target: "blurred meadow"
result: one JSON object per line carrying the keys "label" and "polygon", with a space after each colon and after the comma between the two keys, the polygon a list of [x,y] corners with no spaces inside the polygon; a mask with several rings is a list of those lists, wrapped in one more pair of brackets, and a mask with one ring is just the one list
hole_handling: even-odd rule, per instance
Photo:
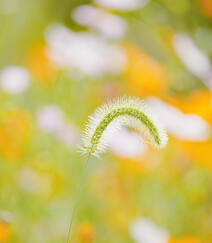
{"label": "blurred meadow", "polygon": [[[212,56],[212,0],[206,0],[52,0],[0,0],[0,205],[0,243],[59,243],[66,242],[73,206],[79,194],[79,184],[85,184],[83,191],[77,201],[77,209],[73,227],[73,243],[212,243]],[[108,140],[109,148],[99,159],[94,157],[90,159],[86,173],[83,172],[85,158],[77,152],[81,134],[88,117],[97,107],[114,98],[123,95],[135,96],[145,100],[151,112],[156,115],[167,131],[169,138],[167,146],[160,150],[154,149],[143,141],[142,136],[130,129],[123,128],[112,135]]]}

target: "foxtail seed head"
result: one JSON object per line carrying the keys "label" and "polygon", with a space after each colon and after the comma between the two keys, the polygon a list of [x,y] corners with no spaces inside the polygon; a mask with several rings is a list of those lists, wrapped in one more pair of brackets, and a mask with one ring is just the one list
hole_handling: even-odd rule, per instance
{"label": "foxtail seed head", "polygon": [[106,140],[108,134],[121,127],[122,126],[126,126],[131,127],[142,133],[145,137],[154,147],[161,148],[165,146],[167,142],[167,135],[160,126],[158,122],[152,116],[148,111],[143,101],[137,98],[127,97],[121,97],[112,102],[110,102],[97,109],[92,116],[90,116],[87,124],[82,138],[83,142],[81,149],[82,153],[93,155],[97,156],[106,150],[107,144]]}

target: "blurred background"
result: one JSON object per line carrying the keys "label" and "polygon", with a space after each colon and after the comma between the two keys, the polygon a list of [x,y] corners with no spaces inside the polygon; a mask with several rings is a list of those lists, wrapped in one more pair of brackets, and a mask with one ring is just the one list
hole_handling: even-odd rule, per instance
{"label": "blurred background", "polygon": [[[73,231],[73,243],[212,243],[212,140],[211,136],[212,110],[212,0],[67,0],[0,0],[0,209],[0,243],[60,243],[66,241],[73,206],[78,194],[78,185],[83,182],[86,186],[77,204],[77,213]],[[120,95],[131,95],[145,99],[150,109],[159,119],[169,134],[168,146],[160,151],[153,149],[144,143],[141,136],[134,131],[124,128],[115,133],[109,140],[109,149],[100,159],[92,158],[89,162],[87,173],[82,173],[84,159],[77,151],[81,133],[88,116],[100,105]]]}

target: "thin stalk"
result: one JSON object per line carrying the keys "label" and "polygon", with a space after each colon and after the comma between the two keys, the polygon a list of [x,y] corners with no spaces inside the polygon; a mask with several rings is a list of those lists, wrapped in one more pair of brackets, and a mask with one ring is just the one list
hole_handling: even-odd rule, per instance
{"label": "thin stalk", "polygon": [[[83,180],[82,180],[78,187],[78,194],[76,198],[76,200],[73,207],[71,217],[68,233],[67,241],[65,242],[70,243],[71,243],[72,233],[72,229],[74,220],[77,210],[77,206],[82,192],[83,186]],[[88,154],[88,156],[84,163],[82,174],[82,175],[86,174],[87,169],[89,160],[91,156],[91,154]],[[84,176],[83,177],[84,179]]]}

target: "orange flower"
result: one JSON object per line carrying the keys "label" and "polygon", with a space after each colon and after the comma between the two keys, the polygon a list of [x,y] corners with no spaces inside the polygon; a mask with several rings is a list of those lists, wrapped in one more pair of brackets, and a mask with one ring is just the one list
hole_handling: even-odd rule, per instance
{"label": "orange flower", "polygon": [[91,188],[94,193],[101,198],[105,200],[107,199],[108,200],[120,201],[123,199],[124,195],[123,188],[120,180],[117,174],[114,170],[107,168],[97,171],[92,177],[91,180]]}
{"label": "orange flower", "polygon": [[211,92],[207,91],[199,91],[192,93],[192,95],[187,98],[189,99],[183,100],[181,105],[182,109],[185,113],[194,113],[201,116],[204,119],[211,124],[212,124],[212,107],[211,103],[212,101],[212,97]]}
{"label": "orange flower", "polygon": [[31,46],[27,56],[26,59],[26,65],[28,68],[32,76],[36,78],[39,81],[44,84],[50,84],[52,78],[54,77],[55,71],[51,62],[48,58],[47,58],[45,53],[46,49],[45,45],[41,43],[36,43]]}
{"label": "orange flower", "polygon": [[0,222],[0,241],[1,243],[5,243],[8,242],[11,232],[9,224],[2,222]]}
{"label": "orange flower", "polygon": [[166,79],[167,77],[165,69],[155,60],[149,56],[137,47],[130,44],[126,44],[125,47],[128,57],[128,62],[126,68],[126,77],[129,82],[129,85],[133,92],[137,95],[141,96],[156,95],[160,95],[165,91],[166,87]]}
{"label": "orange flower", "polygon": [[[182,100],[170,98],[169,102],[174,105],[186,114],[197,114],[210,124],[212,125],[211,99],[212,99],[211,93],[208,91],[196,91],[189,96]],[[179,147],[181,144],[183,150],[189,158],[190,160],[198,163],[202,165],[207,168],[212,169],[211,153],[212,143],[211,139],[210,139],[206,141],[195,142],[189,141],[178,141],[179,143]]]}
{"label": "orange flower", "polygon": [[116,161],[122,173],[126,175],[127,174],[133,175],[137,175],[144,174],[146,171],[145,164],[140,161],[135,159],[123,158],[117,158]]}
{"label": "orange flower", "polygon": [[158,165],[159,161],[154,158],[157,157],[159,152],[153,148],[152,148],[149,146],[147,150],[136,158],[122,158],[118,157],[116,158],[116,162],[122,174],[126,175],[124,176],[131,175],[129,176],[135,175],[133,176],[143,175],[150,172],[152,170]]}
{"label": "orange flower", "polygon": [[198,6],[201,12],[207,17],[212,17],[212,1],[210,0],[198,0],[197,3]]}
{"label": "orange flower", "polygon": [[212,169],[211,151],[212,147],[212,142],[210,139],[209,141],[203,142],[182,142],[183,148],[192,161],[193,160],[207,168]]}
{"label": "orange flower", "polygon": [[177,239],[171,238],[168,243],[201,243],[199,240],[193,237],[183,237],[185,238]]}
{"label": "orange flower", "polygon": [[13,111],[1,112],[0,115],[0,154],[7,160],[16,160],[22,157],[24,154],[26,150],[28,144],[31,131],[31,120],[28,113],[26,111],[20,110],[11,110]]}
{"label": "orange flower", "polygon": [[81,242],[84,243],[89,243],[93,242],[95,231],[93,226],[89,223],[82,223],[79,228],[79,237]]}

